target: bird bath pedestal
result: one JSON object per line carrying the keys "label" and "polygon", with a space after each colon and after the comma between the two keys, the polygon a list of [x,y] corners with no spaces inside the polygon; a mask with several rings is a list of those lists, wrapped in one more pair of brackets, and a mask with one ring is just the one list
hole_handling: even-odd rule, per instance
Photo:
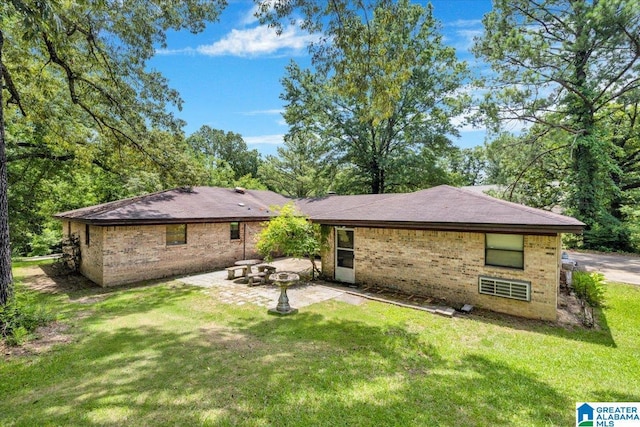
{"label": "bird bath pedestal", "polygon": [[268,310],[269,314],[288,315],[297,313],[299,309],[292,308],[289,304],[289,300],[286,292],[288,287],[289,287],[299,280],[299,275],[294,273],[282,272],[270,274],[269,280],[273,282],[280,287],[281,292],[279,297],[277,307]]}

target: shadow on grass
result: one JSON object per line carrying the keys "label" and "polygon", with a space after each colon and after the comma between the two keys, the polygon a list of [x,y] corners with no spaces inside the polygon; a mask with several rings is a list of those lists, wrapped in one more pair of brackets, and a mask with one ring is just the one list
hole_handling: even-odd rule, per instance
{"label": "shadow on grass", "polygon": [[[640,395],[637,395],[625,393],[620,393],[608,390],[600,390],[595,393],[595,397],[592,401],[601,402],[640,402]],[[630,378],[629,381],[638,381],[634,378]]]}
{"label": "shadow on grass", "polygon": [[[574,400],[558,392],[533,374],[514,364],[501,363],[473,353],[453,360],[407,328],[389,325],[373,326],[362,321],[331,319],[316,313],[301,313],[291,318],[273,318],[264,313],[233,316],[234,307],[222,307],[222,313],[233,317],[228,326],[206,323],[210,313],[178,314],[171,309],[200,289],[170,283],[156,287],[154,283],[123,287],[67,290],[72,301],[106,295],[92,303],[91,325],[100,325],[99,331],[86,335],[78,342],[41,357],[0,366],[0,425],[340,425],[430,425],[453,426],[516,425],[568,425],[574,422]],[[513,318],[471,316],[471,320],[576,339],[570,332],[541,322],[511,323]],[[158,326],[143,321],[153,310]],[[617,397],[616,391],[601,390],[602,396]],[[179,326],[188,320],[198,325],[191,329]],[[123,318],[130,314],[141,314],[127,323]],[[606,345],[603,340],[582,340]]]}
{"label": "shadow on grass", "polygon": [[38,274],[32,274],[20,279],[22,286],[36,294],[52,294],[66,296],[71,303],[78,303],[74,306],[59,309],[59,313],[71,313],[79,310],[84,311],[86,307],[95,314],[98,320],[115,312],[122,314],[142,312],[151,310],[187,298],[194,293],[198,293],[200,289],[169,279],[148,280],[125,285],[109,287],[101,287],[78,273],[69,273],[61,270],[59,265],[54,264],[36,266],[42,271]]}
{"label": "shadow on grass", "polygon": [[[607,323],[606,310],[594,309],[597,320],[598,328],[587,328],[580,325],[567,325],[546,321],[525,318],[496,312],[479,308],[475,308],[471,314],[464,314],[459,312],[455,315],[470,320],[512,329],[545,334],[573,340],[586,342],[615,348],[616,344]],[[404,295],[398,292],[384,292],[375,294],[377,298],[400,302],[420,307],[423,305],[407,299],[408,295]],[[321,281],[317,283],[333,288],[342,289],[353,292],[352,288],[342,286],[337,283]]]}
{"label": "shadow on grass", "polygon": [[[158,284],[172,283],[173,287],[179,288],[185,295],[168,293],[156,303],[148,299],[146,295],[134,304],[142,304],[151,309],[170,299],[185,297],[189,294],[198,291],[191,287],[178,282],[171,282],[172,279],[161,279],[139,282],[127,285],[103,288],[99,286],[78,274],[65,274],[61,272],[58,264],[47,264],[39,266],[49,281],[43,281],[38,276],[25,278],[23,282],[30,288],[35,290],[63,294],[67,295],[71,302],[98,302],[114,294],[157,287]],[[609,347],[617,347],[610,331],[604,310],[596,309],[596,315],[600,329],[588,329],[580,327],[568,327],[553,323],[522,318],[506,315],[485,310],[478,310],[468,318],[473,320],[494,325],[532,332],[548,334],[567,339],[582,341]],[[234,283],[244,284],[245,279],[239,278]],[[38,284],[39,280],[46,284]],[[330,286],[336,287],[335,283]]]}
{"label": "shadow on grass", "polygon": [[527,372],[477,355],[468,355],[457,361],[449,360],[417,335],[398,327],[375,327],[356,321],[328,320],[319,314],[303,314],[293,319],[270,318],[237,321],[234,327],[206,324],[194,331],[174,332],[163,326],[131,325],[88,335],[80,342],[41,358],[0,368],[0,424],[37,425],[218,425],[436,425],[444,426],[505,425],[567,425],[573,421],[573,410],[563,413],[563,408],[572,408],[573,403]]}
{"label": "shadow on grass", "polygon": [[580,341],[614,348],[617,347],[608,325],[605,312],[599,309],[595,309],[596,315],[599,320],[599,328],[588,328],[580,326],[566,326],[551,322],[520,318],[514,316],[493,312],[486,310],[474,310],[474,313],[464,316],[469,320],[512,329],[549,335],[571,340]]}

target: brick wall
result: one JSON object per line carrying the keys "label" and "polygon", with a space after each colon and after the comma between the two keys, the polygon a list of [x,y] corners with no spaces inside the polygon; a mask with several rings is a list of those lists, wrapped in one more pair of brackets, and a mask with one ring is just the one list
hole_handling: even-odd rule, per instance
{"label": "brick wall", "polygon": [[[239,259],[257,257],[255,250],[256,235],[262,229],[259,222],[240,223],[240,240],[230,240],[230,223],[209,223],[187,224],[187,244],[166,246],[166,226],[162,225],[91,227],[91,243],[89,248],[85,247],[82,235],[82,262],[81,273],[102,286],[112,286],[145,280],[216,269],[229,266]],[[94,234],[101,237],[96,239],[94,245]],[[80,223],[80,228],[84,231],[84,225]]]}
{"label": "brick wall", "polygon": [[[96,283],[102,285],[103,277],[103,266],[101,252],[103,241],[103,227],[89,226],[85,224],[77,222],[67,222],[63,228],[65,235],[74,234],[79,235],[81,255],[80,273]],[[89,240],[87,245],[87,228],[89,231]]]}
{"label": "brick wall", "polygon": [[[484,266],[485,233],[453,232],[372,228],[355,228],[355,276],[357,284],[382,286],[411,294],[444,298],[452,305],[460,305],[466,303],[496,311],[530,318],[550,320],[556,320],[557,292],[559,280],[560,248],[560,237],[525,235],[524,240],[524,270]],[[531,282],[531,301],[527,302],[500,297],[483,295],[478,292],[478,276],[486,276]],[[328,277],[334,277],[333,232],[330,236],[330,250],[323,255],[323,273]]]}

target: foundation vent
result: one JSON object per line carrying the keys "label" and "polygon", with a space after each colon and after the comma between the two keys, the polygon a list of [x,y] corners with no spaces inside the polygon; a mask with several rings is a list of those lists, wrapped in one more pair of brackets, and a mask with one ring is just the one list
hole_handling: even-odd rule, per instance
{"label": "foundation vent", "polygon": [[501,297],[527,301],[531,301],[531,284],[528,282],[506,279],[479,276],[479,293]]}

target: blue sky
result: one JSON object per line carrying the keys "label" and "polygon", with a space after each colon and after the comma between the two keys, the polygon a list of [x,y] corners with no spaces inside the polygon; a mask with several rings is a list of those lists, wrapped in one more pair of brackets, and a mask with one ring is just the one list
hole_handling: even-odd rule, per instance
{"label": "blue sky", "polygon": [[[310,65],[306,47],[310,35],[287,26],[281,36],[276,36],[273,30],[259,25],[253,16],[254,4],[251,0],[231,0],[218,22],[210,24],[204,32],[194,35],[187,32],[174,32],[169,34],[166,49],[159,50],[156,56],[150,61],[149,66],[163,73],[173,88],[179,91],[184,102],[182,111],[176,114],[188,123],[184,131],[189,135],[204,125],[241,134],[250,148],[255,148],[264,155],[274,154],[288,128],[281,115],[284,103],[280,98],[282,90],[280,82],[289,61],[293,59],[304,67]],[[474,58],[469,52],[473,37],[482,31],[481,18],[491,7],[491,0],[432,0],[434,15],[442,24],[446,44],[456,48],[459,57],[474,67]],[[461,137],[453,142],[461,148],[483,144],[485,130],[466,127],[461,130]]]}

